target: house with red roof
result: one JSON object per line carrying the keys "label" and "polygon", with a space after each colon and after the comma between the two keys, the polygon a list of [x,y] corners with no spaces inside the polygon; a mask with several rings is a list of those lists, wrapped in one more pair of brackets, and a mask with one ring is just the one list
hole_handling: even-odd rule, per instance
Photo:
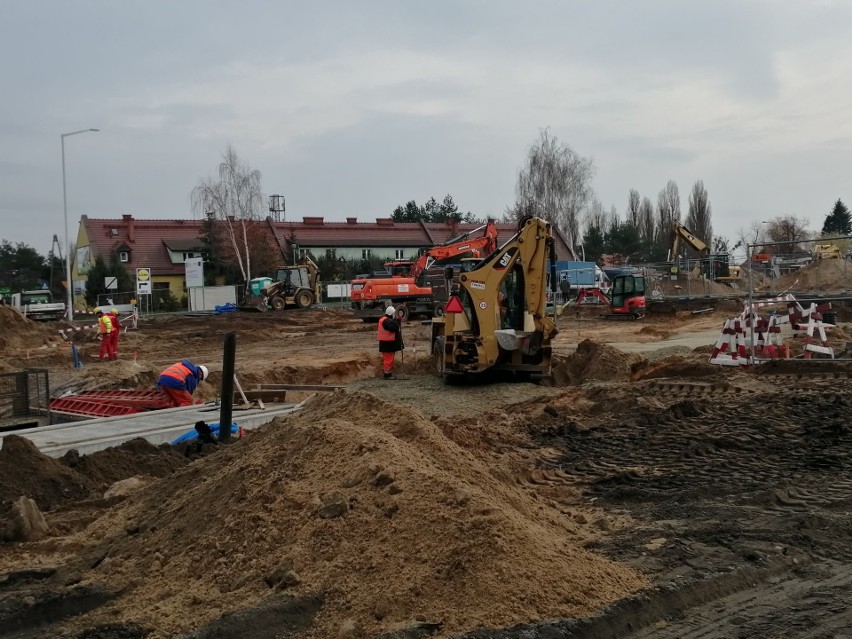
{"label": "house with red roof", "polygon": [[[169,290],[178,300],[186,295],[184,262],[187,258],[203,256],[206,248],[200,237],[203,231],[201,220],[175,219],[140,219],[126,213],[121,218],[97,219],[84,215],[80,218],[72,277],[76,294],[84,289],[88,270],[99,256],[108,263],[114,254],[133,277],[138,267],[150,270],[154,290]],[[324,217],[306,216],[300,221],[275,221],[269,216],[261,226],[281,253],[281,261],[298,259],[306,255],[347,260],[386,259],[414,259],[420,249],[435,246],[470,231],[475,236],[480,223],[399,223],[388,217],[360,223],[354,216],[340,222],[325,221]],[[563,235],[557,231],[554,235],[557,259],[572,260],[574,255]],[[516,225],[499,223],[497,227],[499,244],[506,241],[516,233]]]}

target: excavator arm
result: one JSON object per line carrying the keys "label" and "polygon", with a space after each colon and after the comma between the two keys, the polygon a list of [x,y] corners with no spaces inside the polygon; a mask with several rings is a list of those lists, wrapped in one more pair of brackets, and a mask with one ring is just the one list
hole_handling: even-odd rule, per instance
{"label": "excavator arm", "polygon": [[696,251],[702,256],[709,255],[709,246],[688,229],[675,220],[672,223],[671,237],[672,236],[671,246],[667,261],[672,262],[678,258],[678,253],[679,243],[682,241],[687,245]]}
{"label": "excavator arm", "polygon": [[433,353],[438,372],[443,376],[479,373],[491,369],[507,370],[530,375],[546,375],[550,373],[550,342],[557,332],[553,318],[546,316],[546,285],[553,247],[551,225],[541,218],[527,218],[521,224],[519,232],[502,246],[494,251],[472,270],[460,275],[458,289],[447,303],[445,317],[433,319]]}
{"label": "excavator arm", "polygon": [[[497,245],[497,229],[493,220],[488,220],[487,224],[453,239],[445,243],[431,248],[422,254],[412,266],[409,276],[416,280],[427,269],[434,264],[474,251],[480,251],[486,255],[494,251]],[[484,231],[482,236],[470,239],[471,235],[480,231]]]}

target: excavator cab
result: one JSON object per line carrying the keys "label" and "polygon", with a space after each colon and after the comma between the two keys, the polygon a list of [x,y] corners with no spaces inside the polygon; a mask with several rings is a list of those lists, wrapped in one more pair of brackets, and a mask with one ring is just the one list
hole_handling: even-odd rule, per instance
{"label": "excavator cab", "polygon": [[610,311],[615,315],[622,315],[634,319],[639,319],[644,316],[646,311],[645,282],[644,276],[630,275],[617,275],[613,281],[611,292],[611,306]]}

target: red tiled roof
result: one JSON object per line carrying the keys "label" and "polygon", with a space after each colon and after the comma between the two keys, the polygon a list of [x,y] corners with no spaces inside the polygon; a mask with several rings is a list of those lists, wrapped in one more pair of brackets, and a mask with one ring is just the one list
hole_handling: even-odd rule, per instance
{"label": "red tiled roof", "polygon": [[81,219],[89,239],[92,260],[99,256],[108,262],[112,252],[126,246],[130,253],[130,261],[124,264],[128,271],[140,267],[150,268],[154,275],[183,275],[185,271],[183,263],[175,264],[171,262],[165,240],[177,240],[181,242],[191,243],[198,239],[202,229],[202,222],[198,220],[184,220],[180,219],[164,220],[139,219],[126,215],[119,219],[91,219],[84,215]]}
{"label": "red tiled roof", "polygon": [[[375,222],[358,222],[352,217],[346,222],[324,222],[322,217],[307,217],[300,221],[275,222],[268,218],[265,226],[279,247],[285,251],[288,238],[295,234],[297,244],[305,248],[381,247],[398,248],[412,248],[429,247],[445,242],[463,233],[476,230],[481,224],[461,223],[453,225],[430,223],[395,223],[389,218],[380,218]],[[152,269],[154,275],[183,275],[184,264],[171,264],[167,244],[177,247],[201,246],[196,243],[202,231],[202,221],[177,219],[167,220],[138,219],[126,214],[119,219],[91,219],[84,215],[81,219],[89,238],[92,258],[100,256],[108,261],[112,252],[126,246],[130,253],[130,261],[124,265],[129,269],[144,267]],[[555,233],[557,259],[573,259],[572,254],[560,233]],[[499,243],[503,243],[516,233],[516,224],[497,224]]]}
{"label": "red tiled roof", "polygon": [[[381,222],[323,222],[321,218],[305,218],[316,221],[306,223],[302,221],[275,222],[267,220],[273,230],[278,245],[284,249],[288,238],[295,236],[297,245],[307,248],[376,247],[401,248],[427,248],[447,241],[466,232],[472,232],[483,225],[479,223],[460,223],[452,226],[439,223],[393,223],[387,218]],[[497,223],[498,243],[504,243],[516,233],[517,225]],[[561,234],[556,234],[556,251],[559,259],[573,259],[572,254]]]}

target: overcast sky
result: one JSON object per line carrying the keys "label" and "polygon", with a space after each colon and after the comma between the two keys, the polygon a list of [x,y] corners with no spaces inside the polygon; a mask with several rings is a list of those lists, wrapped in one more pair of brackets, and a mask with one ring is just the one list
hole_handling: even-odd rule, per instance
{"label": "overcast sky", "polygon": [[451,194],[461,209],[481,216],[500,215],[513,200],[517,174],[527,150],[544,127],[597,166],[594,188],[603,205],[624,212],[631,187],[655,201],[669,179],[679,184],[684,215],[691,186],[701,178],[710,196],[715,231],[732,237],[751,222],[789,214],[806,218],[817,231],[838,197],[852,206],[852,2],[768,0],[524,1],[365,0],[340,2],[88,1],[0,0],[0,237],[48,250],[54,233],[64,237],[60,134],[91,127],[102,131],[65,138],[69,218],[75,238],[78,216],[191,218],[190,192],[200,179],[213,174],[227,144],[262,174],[264,191],[286,196],[288,219],[317,214],[329,220],[386,216],[400,203]]}

